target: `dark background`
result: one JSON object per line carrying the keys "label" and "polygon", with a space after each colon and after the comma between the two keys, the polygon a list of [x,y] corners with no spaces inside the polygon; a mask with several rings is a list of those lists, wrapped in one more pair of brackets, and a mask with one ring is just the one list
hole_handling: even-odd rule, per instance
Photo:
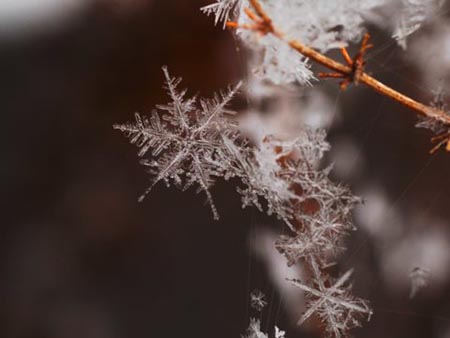
{"label": "dark background", "polygon": [[[0,337],[16,338],[205,337],[238,337],[246,329],[248,318],[247,293],[256,286],[273,296],[273,303],[279,301],[260,261],[252,257],[247,244],[249,231],[260,224],[271,224],[277,229],[276,222],[254,210],[242,210],[233,183],[219,183],[213,191],[222,218],[214,222],[203,196],[158,186],[142,204],[136,198],[146,189],[148,178],[138,163],[135,149],[111,125],[131,119],[134,112],[150,112],[155,104],[165,102],[160,67],[167,64],[172,74],[182,76],[187,87],[206,96],[239,80],[245,71],[244,56],[231,33],[215,27],[198,9],[207,2],[190,0],[140,2],[126,14],[105,2],[92,3],[67,25],[41,34],[2,38],[0,42],[0,95],[2,107],[1,161],[0,311]],[[416,119],[413,113],[363,88],[353,88],[338,96],[343,113],[340,124],[330,131],[330,143],[344,135],[361,145],[364,168],[350,183],[357,188],[367,181],[382,185],[391,199],[402,211],[422,210],[449,223],[450,154],[438,153],[429,161],[430,133],[413,127]],[[380,280],[380,264],[366,233],[362,230],[352,236],[344,265],[356,266],[355,292],[370,299],[376,312],[372,321],[354,334],[359,337],[448,337],[450,326],[450,284],[411,303],[404,294],[392,294]],[[430,93],[417,90],[417,74],[400,58],[403,52],[383,34],[372,28],[375,42],[386,50],[373,57],[370,68],[377,76],[393,86],[423,100],[430,100]],[[290,329],[288,337],[305,337],[281,310],[276,319],[281,327]],[[332,95],[337,96],[336,85],[323,84]],[[387,54],[390,59],[388,64],[383,63]],[[276,321],[269,313],[267,321]]]}

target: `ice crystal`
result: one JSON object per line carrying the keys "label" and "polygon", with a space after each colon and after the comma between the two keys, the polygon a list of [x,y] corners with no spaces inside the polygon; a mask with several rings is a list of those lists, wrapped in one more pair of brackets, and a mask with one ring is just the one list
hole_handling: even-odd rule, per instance
{"label": "ice crystal", "polygon": [[372,312],[365,301],[355,297],[351,293],[351,286],[348,282],[353,270],[348,271],[337,280],[333,280],[321,272],[319,266],[313,261],[311,265],[313,273],[313,280],[309,283],[304,283],[298,280],[291,280],[292,284],[306,292],[307,302],[307,309],[298,322],[299,326],[315,314],[320,320],[324,326],[329,337],[333,337],[337,338],[346,337],[348,330],[355,327],[359,327],[361,323],[361,318],[367,318],[369,321]]}
{"label": "ice crystal", "polygon": [[409,296],[411,299],[414,298],[417,293],[421,290],[427,287],[428,287],[431,274],[429,270],[418,267],[417,267],[412,270],[410,274],[411,286],[410,294]]}
{"label": "ice crystal", "polygon": [[393,36],[402,48],[406,50],[407,44],[407,37],[411,35],[418,30],[426,19],[435,11],[442,6],[443,0],[402,0],[403,7],[400,13]]}
{"label": "ice crystal", "polygon": [[203,7],[201,9],[205,14],[210,15],[215,15],[215,25],[222,21],[224,29],[226,22],[230,20],[230,16],[235,12],[241,0],[218,0],[214,3]]}
{"label": "ice crystal", "polygon": [[[331,167],[320,169],[319,164],[329,145],[325,140],[325,131],[312,129],[305,126],[297,132],[295,139],[285,140],[269,135],[251,145],[245,141],[230,116],[234,113],[225,108],[240,86],[208,99],[186,98],[186,90],[178,90],[180,79],[172,78],[164,67],[167,91],[170,98],[169,104],[161,105],[147,118],[137,114],[135,122],[114,126],[129,137],[131,142],[139,148],[139,155],[154,177],[147,193],[159,180],[186,189],[195,184],[200,190],[205,192],[214,216],[219,217],[209,189],[216,178],[221,177],[225,179],[238,178],[241,183],[238,190],[242,197],[242,207],[253,206],[284,221],[291,229],[293,236],[282,236],[275,244],[278,250],[285,255],[290,266],[301,259],[309,266],[314,267],[315,274],[312,283],[292,282],[310,294],[310,308],[305,319],[316,312],[330,331],[338,335],[359,323],[354,316],[355,312],[370,313],[364,302],[351,297],[349,287],[342,286],[351,275],[346,273],[332,288],[326,288],[331,279],[320,271],[316,265],[328,263],[328,257],[334,258],[340,250],[343,236],[353,229],[351,210],[359,200],[346,187],[333,183],[329,178]],[[252,320],[245,338],[267,338],[266,334],[260,331],[259,321]],[[251,295],[251,305],[259,311],[267,304],[262,294],[256,292]],[[285,334],[278,331],[280,338]]]}
{"label": "ice crystal", "polygon": [[150,186],[140,199],[142,200],[149,191],[160,181],[164,181],[168,186],[171,182],[185,190],[196,183],[199,191],[204,191],[215,218],[219,217],[209,190],[216,172],[210,161],[216,158],[225,148],[222,138],[235,139],[237,133],[232,123],[226,116],[234,113],[225,108],[238,89],[239,85],[225,93],[218,94],[212,99],[206,99],[186,98],[186,90],[178,90],[181,79],[171,78],[167,70],[163,68],[166,81],[166,89],[171,101],[167,104],[157,106],[159,112],[154,110],[148,118],[139,114],[135,115],[135,122],[113,126],[123,132],[130,138],[130,142],[137,145],[140,157],[150,156],[142,162],[154,177]]}
{"label": "ice crystal", "polygon": [[[263,211],[262,199],[266,201],[268,215],[275,215],[294,230],[295,203],[291,202],[303,197],[297,196],[293,187],[294,175],[300,175],[304,173],[292,170],[287,173],[288,163],[292,163],[290,158],[300,157],[303,166],[313,167],[315,162],[320,159],[329,146],[324,140],[325,135],[324,131],[317,131],[305,128],[294,141],[281,141],[269,136],[264,138],[257,148],[250,149],[239,147],[232,142],[226,142],[229,152],[221,154],[226,156],[217,162],[219,166],[223,164],[226,168],[232,168],[228,176],[235,176],[240,178],[245,187],[237,189],[242,196],[243,207],[252,205]],[[314,185],[313,177],[306,179],[305,184]]]}
{"label": "ice crystal", "polygon": [[265,299],[265,295],[259,290],[254,290],[250,295],[250,303],[251,307],[258,311],[261,311],[267,304],[266,300]]}
{"label": "ice crystal", "polygon": [[309,64],[307,59],[293,49],[285,42],[271,35],[268,35],[260,40],[260,46],[264,47],[262,55],[263,60],[254,68],[255,75],[262,79],[270,80],[272,82],[277,85],[287,83],[298,83],[302,85],[310,85],[315,78]]}

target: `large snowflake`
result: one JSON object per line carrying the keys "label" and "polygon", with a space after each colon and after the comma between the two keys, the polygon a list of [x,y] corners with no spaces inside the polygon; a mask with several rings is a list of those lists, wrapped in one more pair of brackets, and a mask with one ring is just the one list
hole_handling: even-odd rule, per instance
{"label": "large snowflake", "polygon": [[136,122],[117,125],[113,127],[123,132],[130,138],[130,142],[138,145],[140,158],[150,154],[150,158],[142,161],[154,177],[150,186],[140,199],[141,201],[145,196],[158,182],[163,181],[168,185],[173,183],[184,190],[195,184],[198,185],[199,191],[204,191],[215,218],[219,218],[209,188],[213,182],[213,177],[217,174],[216,167],[211,164],[225,148],[223,139],[234,140],[237,136],[237,132],[227,115],[234,114],[225,107],[237,91],[240,85],[224,93],[215,95],[213,99],[206,99],[186,98],[186,90],[178,90],[181,79],[171,77],[165,67],[163,69],[166,80],[166,90],[171,100],[168,104],[156,106],[159,111],[153,111],[149,118],[136,114]]}
{"label": "large snowflake", "polygon": [[321,272],[317,264],[312,259],[311,266],[314,275],[311,283],[305,284],[298,280],[291,280],[292,284],[306,292],[307,302],[307,310],[302,316],[298,322],[299,326],[315,314],[319,317],[326,330],[328,337],[333,337],[337,338],[346,337],[349,330],[355,327],[359,327],[362,318],[370,319],[372,312],[367,304],[364,300],[354,297],[351,293],[351,286],[348,281],[352,273],[352,269],[335,281]]}

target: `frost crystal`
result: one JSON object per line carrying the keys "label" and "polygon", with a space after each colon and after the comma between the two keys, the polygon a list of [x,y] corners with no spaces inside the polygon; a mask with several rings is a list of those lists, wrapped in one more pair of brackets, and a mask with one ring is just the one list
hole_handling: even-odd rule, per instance
{"label": "frost crystal", "polygon": [[[313,1],[307,0],[261,0],[262,5],[274,23],[278,30],[284,33],[287,40],[296,39],[306,45],[324,52],[331,49],[345,46],[349,42],[359,40],[363,32],[364,15],[385,3],[385,0],[317,0]],[[260,56],[253,68],[257,74],[277,84],[283,84],[297,82],[303,85],[311,82],[314,78],[306,59],[278,39],[270,35],[260,37],[249,31],[239,29],[238,33],[242,40]],[[238,20],[240,24],[250,24],[249,18],[243,9],[250,6],[247,0],[242,0]]]}
{"label": "frost crystal", "polygon": [[234,113],[225,108],[237,91],[240,85],[211,99],[200,99],[198,107],[196,98],[185,98],[186,90],[177,90],[181,79],[170,77],[167,69],[163,68],[166,79],[166,90],[171,100],[169,104],[156,106],[160,112],[154,111],[149,118],[136,114],[136,122],[113,126],[123,132],[130,138],[130,142],[138,146],[140,158],[150,154],[150,159],[142,161],[154,178],[150,186],[140,199],[141,201],[145,196],[159,181],[163,181],[168,185],[172,182],[184,190],[197,183],[199,191],[204,191],[215,218],[219,217],[209,190],[216,172],[211,163],[225,148],[223,138],[234,139],[237,135],[235,128],[226,116]]}
{"label": "frost crystal", "polygon": [[259,290],[254,290],[250,295],[250,303],[251,307],[258,311],[261,311],[267,304],[266,300],[265,299],[265,295]]}
{"label": "frost crystal", "polygon": [[[361,38],[363,31],[364,16],[383,4],[388,0],[317,0],[313,1],[307,0],[260,0],[262,5],[277,27],[288,39],[296,39],[309,46],[324,52],[330,49],[342,47]],[[314,78],[306,59],[298,53],[294,51],[284,42],[270,35],[259,36],[253,32],[245,30],[238,30],[238,34],[247,45],[254,50],[257,56],[253,68],[255,73],[263,79],[267,79],[276,84],[284,84],[296,82],[307,86]],[[236,11],[237,21],[241,24],[251,24],[250,20],[243,9],[252,7],[248,0],[218,0],[213,4],[202,8],[205,14],[215,14],[215,23],[221,22],[226,23],[230,18],[232,12]]]}
{"label": "frost crystal", "polygon": [[291,280],[292,284],[306,292],[307,302],[307,310],[298,321],[298,325],[302,324],[314,314],[318,316],[324,326],[329,337],[333,337],[338,338],[347,336],[347,332],[352,328],[360,326],[361,317],[369,320],[372,313],[366,302],[351,295],[351,285],[346,285],[352,273],[352,269],[334,282],[330,277],[323,275],[316,263],[311,264],[314,276],[312,282],[305,284],[298,280]]}
{"label": "frost crystal", "polygon": [[[266,201],[268,215],[275,215],[286,223],[291,229],[295,231],[296,211],[298,206],[304,206],[303,202],[308,203],[305,196],[297,196],[295,181],[300,180],[305,185],[304,191],[317,190],[313,188],[317,183],[314,179],[322,176],[313,169],[315,164],[329,147],[324,140],[325,135],[324,131],[317,131],[305,128],[294,141],[281,141],[269,136],[264,139],[256,149],[250,149],[239,147],[231,142],[226,142],[229,152],[221,154],[227,156],[218,162],[219,167],[223,162],[225,166],[224,171],[228,168],[229,176],[238,176],[246,187],[237,190],[242,196],[243,207],[253,205],[261,211],[264,209],[261,203],[261,198]],[[299,168],[309,168],[308,172],[302,172]],[[313,176],[309,177],[300,177],[305,174]],[[229,164],[230,158],[234,160]]]}
{"label": "frost crystal", "polygon": [[[320,271],[318,266],[330,263],[341,249],[341,243],[344,236],[353,229],[351,210],[359,200],[346,187],[333,183],[329,178],[331,167],[319,170],[318,165],[324,154],[329,148],[324,130],[315,130],[304,126],[293,140],[284,140],[268,135],[253,145],[244,140],[236,126],[228,116],[233,114],[226,107],[240,85],[211,99],[186,98],[186,90],[177,90],[181,79],[171,78],[164,68],[167,91],[171,102],[160,106],[147,118],[136,113],[136,122],[114,126],[129,137],[131,142],[139,147],[139,155],[154,177],[149,190],[160,181],[186,189],[195,184],[200,190],[205,192],[215,217],[219,217],[208,188],[218,176],[227,179],[235,177],[242,183],[238,190],[241,195],[243,207],[252,205],[284,221],[291,231],[290,236],[282,236],[274,245],[287,258],[289,266],[301,260],[314,271],[312,283],[291,282],[308,293],[309,307],[301,323],[315,313],[319,316],[330,334],[340,337],[349,329],[359,324],[356,313],[371,314],[364,301],[351,297],[350,286],[344,286],[350,276],[350,271],[329,288],[332,279]],[[260,331],[260,322],[252,319],[245,338],[267,338],[266,334]],[[263,293],[255,292],[251,296],[251,306],[260,311],[266,304]],[[280,338],[285,334],[277,331]]]}
{"label": "frost crystal", "polygon": [[206,6],[202,7],[201,9],[205,14],[209,15],[213,14],[215,17],[215,22],[216,26],[219,22],[223,22],[224,29],[226,22],[230,20],[230,17],[236,9],[238,4],[242,0],[217,0],[216,3]]}

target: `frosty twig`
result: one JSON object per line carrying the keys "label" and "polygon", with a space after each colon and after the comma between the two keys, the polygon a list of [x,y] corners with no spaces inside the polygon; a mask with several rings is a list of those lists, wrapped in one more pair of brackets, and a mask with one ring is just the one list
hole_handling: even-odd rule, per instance
{"label": "frosty twig", "polygon": [[[344,48],[341,51],[347,64],[340,63],[330,58],[318,51],[305,45],[297,40],[287,40],[283,34],[275,27],[270,17],[263,8],[259,0],[249,0],[254,11],[248,8],[244,11],[255,24],[249,25],[240,25],[235,22],[227,22],[228,28],[238,28],[254,30],[263,35],[272,34],[278,38],[287,42],[294,50],[313,61],[335,72],[318,74],[322,77],[340,78],[344,80],[341,83],[341,89],[345,89],[348,84],[352,83],[356,84],[361,83],[366,85],[377,92],[392,99],[426,117],[427,118],[444,125],[450,128],[450,115],[443,110],[423,104],[399,92],[384,84],[368,74],[364,70],[364,62],[363,58],[367,49],[372,46],[368,44],[369,34],[364,37],[360,52],[352,59]],[[438,145],[432,149],[432,153],[442,146],[445,146],[447,151],[450,151],[450,133],[446,132],[432,139],[432,141],[438,141]]]}

